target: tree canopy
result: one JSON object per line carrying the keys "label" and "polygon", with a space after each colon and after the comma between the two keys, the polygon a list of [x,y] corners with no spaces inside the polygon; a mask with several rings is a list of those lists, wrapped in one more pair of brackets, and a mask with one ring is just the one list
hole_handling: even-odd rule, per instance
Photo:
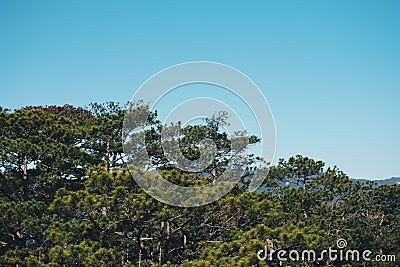
{"label": "tree canopy", "polygon": [[[251,192],[249,186],[255,163],[261,160],[250,154],[243,159],[247,167],[240,182],[225,197],[207,205],[191,208],[170,206],[154,199],[139,187],[128,170],[121,138],[126,107],[112,102],[102,104],[93,103],[85,108],[69,106],[31,106],[13,111],[0,107],[0,266],[281,266],[279,260],[264,261],[257,258],[257,252],[272,242],[275,248],[320,250],[335,246],[338,239],[346,239],[348,249],[371,250],[376,255],[394,255],[400,261],[400,185],[374,187],[373,182],[365,184],[353,181],[336,167],[325,167],[323,162],[299,155],[280,161],[266,172],[263,187]],[[165,156],[161,142],[161,130],[166,127],[157,118],[157,112],[149,112],[145,148],[151,160],[152,168],[173,183],[188,186],[202,185],[210,182],[224,170],[230,154],[231,138],[221,129],[227,115],[220,112],[200,125],[183,126],[179,141],[179,148],[187,159],[196,159],[200,156],[199,141],[208,138],[215,140],[216,157],[203,172],[186,172],[179,169]],[[323,259],[318,261],[290,262],[289,266],[366,266],[364,261],[354,262],[349,261],[333,262]],[[393,262],[367,262],[372,266],[396,266]],[[261,140],[255,136],[249,136],[247,142],[253,145]],[[136,109],[147,108],[137,104]]]}

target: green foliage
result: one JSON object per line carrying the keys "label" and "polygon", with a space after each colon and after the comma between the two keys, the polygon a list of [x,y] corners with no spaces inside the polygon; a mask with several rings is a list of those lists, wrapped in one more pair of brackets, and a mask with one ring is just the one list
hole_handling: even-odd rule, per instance
{"label": "green foliage", "polygon": [[[0,266],[139,266],[179,266],[280,266],[279,260],[259,261],[256,253],[272,242],[276,249],[321,250],[335,246],[337,239],[346,238],[349,248],[361,250],[369,249],[376,254],[394,254],[400,260],[400,186],[376,186],[353,182],[336,167],[323,170],[324,163],[301,156],[293,157],[270,168],[262,188],[258,191],[249,191],[247,185],[252,176],[251,167],[260,160],[251,155],[242,159],[248,167],[239,184],[222,199],[204,206],[192,208],[182,208],[165,205],[149,196],[137,185],[131,175],[146,175],[147,187],[151,189],[155,182],[154,175],[139,169],[128,172],[121,137],[125,108],[113,102],[104,104],[92,104],[86,109],[69,106],[27,107],[13,112],[0,107],[0,226]],[[183,127],[178,148],[187,159],[196,159],[200,156],[199,141],[209,137],[216,142],[216,157],[203,173],[188,173],[174,167],[164,154],[161,144],[161,131],[173,126],[160,125],[155,112],[150,114],[146,131],[146,146],[152,165],[164,178],[174,183],[187,186],[203,185],[212,181],[215,174],[223,173],[231,151],[231,140],[220,128],[227,122],[227,113],[220,113],[205,121],[204,125]],[[364,262],[291,262],[289,266],[363,266]],[[137,116],[147,108],[139,103],[133,107],[139,110]],[[252,144],[260,141],[258,137],[250,136],[247,143]],[[393,266],[395,265],[374,262],[371,266]]]}

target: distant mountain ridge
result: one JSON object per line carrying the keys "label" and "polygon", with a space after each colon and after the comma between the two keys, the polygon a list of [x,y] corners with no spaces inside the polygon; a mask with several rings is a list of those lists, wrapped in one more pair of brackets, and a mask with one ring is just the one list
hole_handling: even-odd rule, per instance
{"label": "distant mountain ridge", "polygon": [[[361,183],[374,182],[376,183],[375,186],[388,185],[392,185],[399,184],[400,186],[400,177],[392,177],[392,178],[376,180],[364,179],[354,178],[350,178],[351,181],[356,181]],[[281,187],[289,186],[290,188],[294,188],[303,187],[303,183],[299,182],[297,185],[295,182],[290,182],[288,185],[285,181],[281,181],[280,184]],[[263,191],[263,189],[260,190]]]}
{"label": "distant mountain ridge", "polygon": [[378,186],[383,185],[389,185],[400,184],[400,177],[392,177],[392,178],[377,180],[361,179],[351,178],[351,180],[360,182],[362,183],[366,183],[371,181],[375,182]]}

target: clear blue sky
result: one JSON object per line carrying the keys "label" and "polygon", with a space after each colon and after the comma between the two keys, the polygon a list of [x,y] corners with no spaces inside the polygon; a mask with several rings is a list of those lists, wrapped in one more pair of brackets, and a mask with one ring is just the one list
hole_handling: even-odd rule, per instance
{"label": "clear blue sky", "polygon": [[230,1],[79,1],[19,1],[0,1],[0,105],[13,109],[28,105],[72,104],[82,106],[94,101],[99,102],[111,100],[125,102],[130,99],[134,92],[148,77],[164,68],[179,63],[196,60],[216,61],[235,67],[255,81],[267,98],[275,118],[277,130],[277,158],[301,154],[326,161],[330,165],[336,165],[350,176],[360,178],[386,178],[400,175],[400,102],[400,1],[253,1],[237,3]]}

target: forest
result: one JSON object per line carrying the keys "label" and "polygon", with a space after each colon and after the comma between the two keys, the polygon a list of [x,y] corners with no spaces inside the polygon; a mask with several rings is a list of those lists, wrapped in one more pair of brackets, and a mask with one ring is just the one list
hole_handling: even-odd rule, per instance
{"label": "forest", "polygon": [[[198,207],[170,206],[151,197],[135,182],[134,175],[128,168],[122,140],[124,119],[127,107],[113,102],[93,103],[86,107],[62,106],[29,106],[15,110],[0,108],[0,266],[223,266],[399,266],[400,254],[400,185],[375,185],[373,181],[362,183],[352,180],[336,166],[325,166],[324,162],[300,155],[280,160],[266,171],[262,186],[257,191],[249,188],[255,164],[262,160],[249,153],[243,160],[247,165],[239,183],[225,196],[214,202]],[[187,159],[199,158],[199,142],[205,138],[212,138],[216,145],[216,158],[203,172],[186,172],[176,168],[164,154],[160,139],[163,126],[157,117],[157,112],[150,112],[147,121],[145,146],[154,169],[168,181],[190,187],[209,183],[223,171],[229,158],[231,139],[221,129],[228,115],[220,112],[199,125],[183,126],[180,138],[180,149]],[[338,240],[346,241],[342,251],[355,250],[360,251],[360,259],[331,259],[326,257],[282,261],[277,256],[261,260],[258,252],[268,249],[291,251],[314,250],[318,253],[329,248],[338,248]],[[257,136],[250,136],[247,141],[250,146],[261,141]],[[361,259],[361,252],[370,250],[369,260]],[[133,107],[139,111],[148,107],[139,104]]]}

